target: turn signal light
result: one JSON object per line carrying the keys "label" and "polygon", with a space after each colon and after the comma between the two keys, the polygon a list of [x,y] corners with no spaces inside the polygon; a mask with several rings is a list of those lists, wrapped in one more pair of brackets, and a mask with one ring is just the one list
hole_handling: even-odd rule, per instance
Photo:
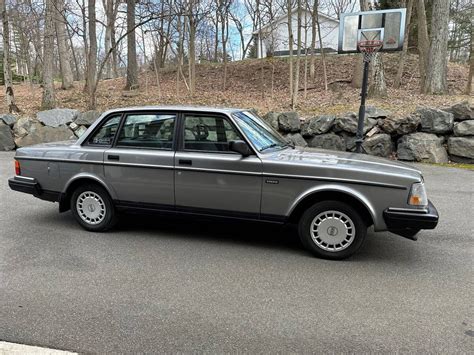
{"label": "turn signal light", "polygon": [[21,171],[20,164],[18,160],[15,160],[15,174],[17,175],[21,175]]}

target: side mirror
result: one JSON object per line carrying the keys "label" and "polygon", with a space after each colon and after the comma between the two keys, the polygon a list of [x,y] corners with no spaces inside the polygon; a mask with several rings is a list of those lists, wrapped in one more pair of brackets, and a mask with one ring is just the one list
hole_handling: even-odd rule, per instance
{"label": "side mirror", "polygon": [[229,150],[232,151],[236,152],[240,154],[244,157],[246,157],[252,154],[252,152],[250,148],[247,144],[247,143],[241,140],[235,140],[229,142]]}

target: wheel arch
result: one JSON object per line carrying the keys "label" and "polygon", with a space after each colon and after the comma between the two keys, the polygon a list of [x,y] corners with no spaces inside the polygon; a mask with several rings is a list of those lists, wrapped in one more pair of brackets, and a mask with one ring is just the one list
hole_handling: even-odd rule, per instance
{"label": "wheel arch", "polygon": [[73,191],[79,186],[84,184],[89,183],[95,184],[105,189],[113,201],[115,198],[115,194],[113,190],[109,188],[105,182],[97,176],[90,174],[79,174],[70,179],[66,184],[64,189],[61,195],[59,203],[59,211],[62,212],[68,211],[70,208],[70,201]]}
{"label": "wheel arch", "polygon": [[300,196],[291,207],[288,215],[290,222],[297,222],[306,209],[317,202],[324,201],[338,201],[346,203],[356,208],[357,212],[361,212],[361,216],[369,227],[376,222],[376,215],[375,210],[366,197],[357,191],[350,188],[343,188],[333,185],[320,187],[307,191]]}

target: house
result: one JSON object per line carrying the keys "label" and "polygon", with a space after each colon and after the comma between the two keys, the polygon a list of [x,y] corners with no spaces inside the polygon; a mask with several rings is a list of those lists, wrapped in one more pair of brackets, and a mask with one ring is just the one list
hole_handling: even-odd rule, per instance
{"label": "house", "polygon": [[[263,58],[269,56],[285,56],[289,54],[288,16],[286,13],[264,26],[260,30],[253,33],[256,39],[257,45],[257,58]],[[323,13],[319,13],[320,26],[323,45],[325,52],[330,52],[337,51],[338,45],[338,31],[339,21]],[[312,16],[310,10],[302,9],[302,26],[301,31],[302,51],[303,55],[311,46],[312,34]],[[293,9],[291,14],[292,22],[292,28],[294,44],[293,46],[294,54],[296,54],[297,44],[297,9]],[[316,49],[320,48],[319,38],[316,32]]]}

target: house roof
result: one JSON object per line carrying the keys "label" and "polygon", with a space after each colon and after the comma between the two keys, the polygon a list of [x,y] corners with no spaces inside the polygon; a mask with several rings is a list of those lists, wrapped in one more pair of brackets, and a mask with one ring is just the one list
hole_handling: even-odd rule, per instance
{"label": "house roof", "polygon": [[[252,34],[257,34],[262,31],[269,27],[273,24],[281,21],[282,20],[287,18],[288,14],[286,13],[278,17],[264,26],[263,26],[258,30],[253,32]],[[318,16],[326,19],[327,20],[339,23],[339,20],[321,12],[318,12]],[[299,9],[295,8],[291,11],[292,16]],[[302,11],[304,11],[311,12],[306,9],[302,9]]]}

